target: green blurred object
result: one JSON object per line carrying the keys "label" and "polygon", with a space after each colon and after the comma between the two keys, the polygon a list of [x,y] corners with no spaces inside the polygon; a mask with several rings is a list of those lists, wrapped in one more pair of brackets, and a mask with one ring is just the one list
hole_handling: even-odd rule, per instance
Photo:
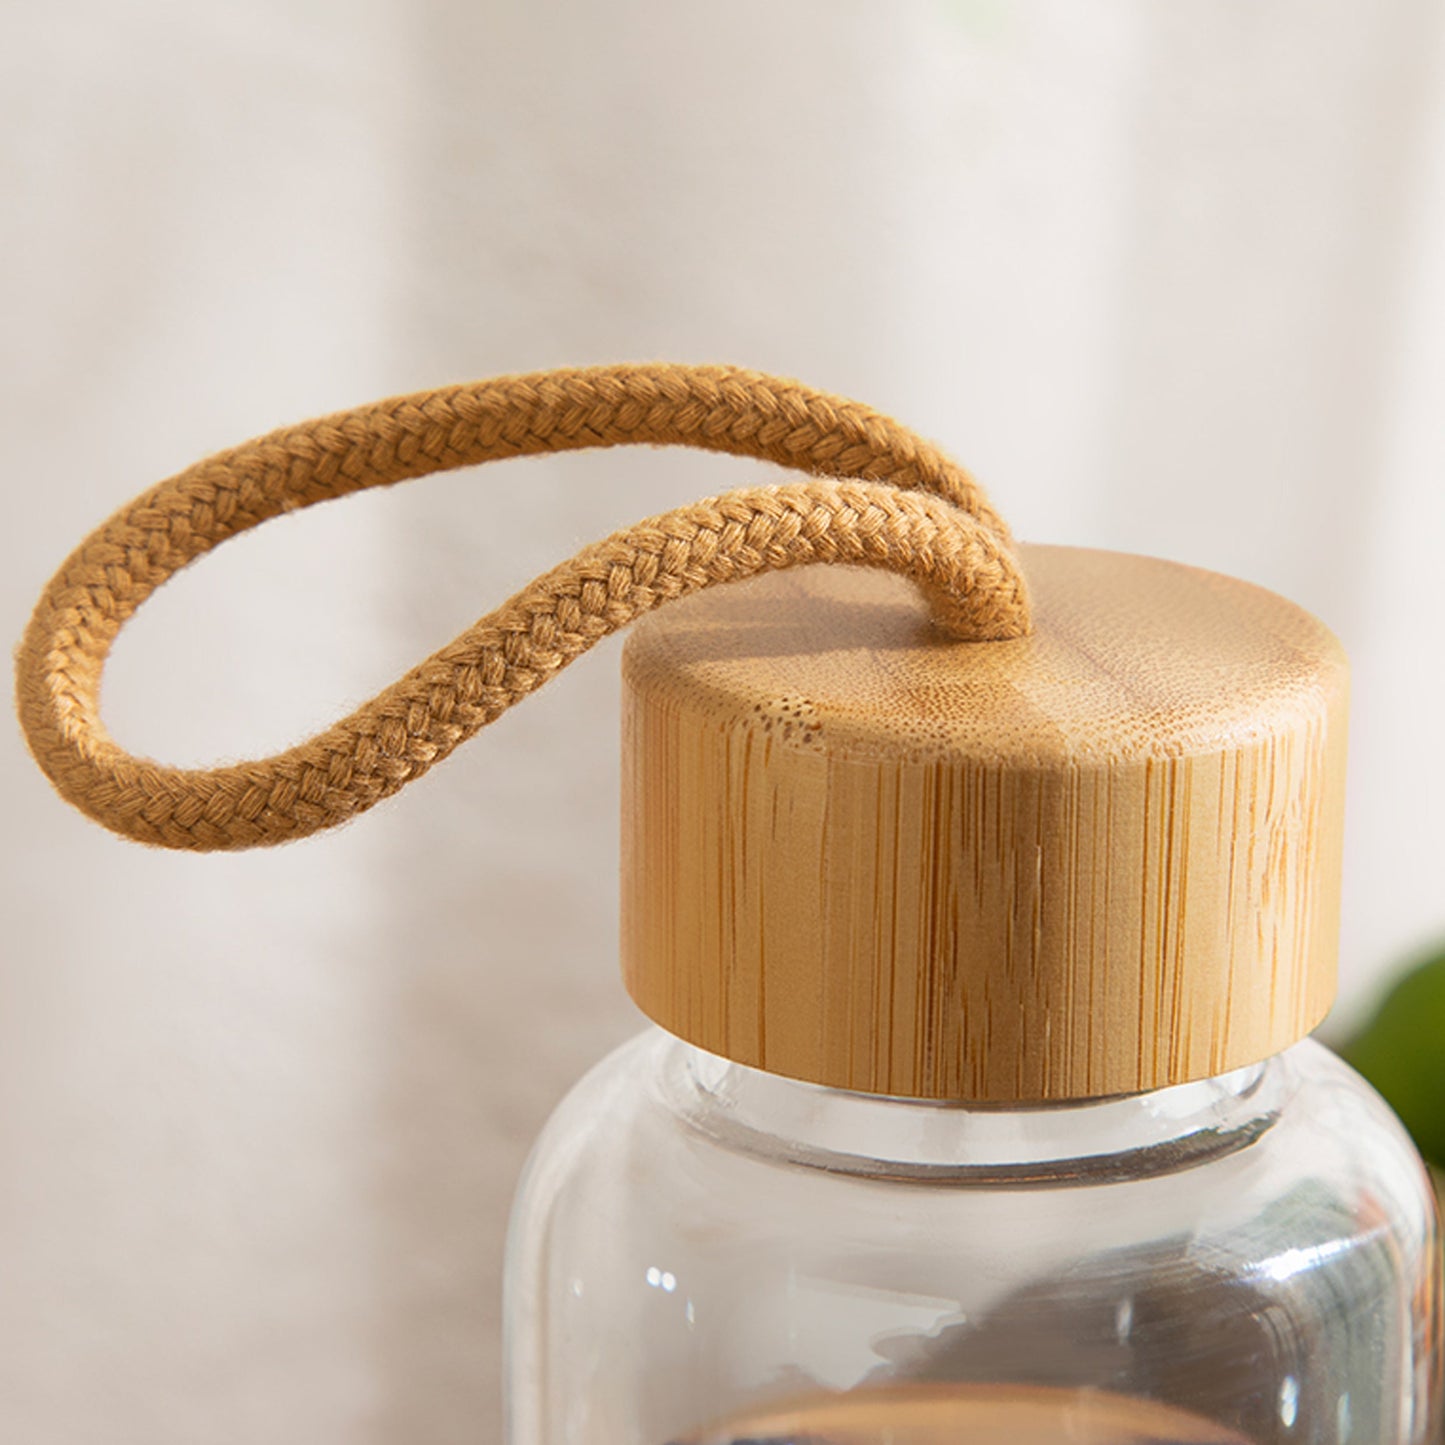
{"label": "green blurred object", "polygon": [[1437,1166],[1445,1166],[1445,948],[1411,969],[1386,997],[1376,1014],[1359,1035],[1342,1050],[1344,1057],[1387,1099],[1409,1129],[1422,1153]]}

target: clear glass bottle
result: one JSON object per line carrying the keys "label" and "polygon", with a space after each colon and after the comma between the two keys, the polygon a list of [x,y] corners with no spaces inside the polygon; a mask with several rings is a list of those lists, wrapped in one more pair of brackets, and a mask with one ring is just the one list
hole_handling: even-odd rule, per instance
{"label": "clear glass bottle", "polygon": [[[1278,1442],[1434,1442],[1439,1422],[1440,1299],[1434,1206],[1415,1150],[1383,1102],[1324,1047],[1307,1041],[1262,1064],[1140,1096],[1026,1110],[871,1097],[784,1079],[715,1058],[654,1028],[601,1063],[561,1105],[539,1143],[518,1198],[508,1272],[512,1445],[851,1436],[835,1397],[851,1391],[865,1421],[881,1398],[894,1440],[1031,1439],[1009,1409],[1038,1412],[1054,1429],[1040,1440],[1129,1440],[1128,1435],[1078,1433],[1100,1391],[1134,1400],[1142,1439]],[[1215,1434],[1148,1434],[1158,1404],[1212,1424]],[[832,1396],[829,1428],[808,1424],[808,1404]],[[979,1434],[958,1433],[971,1400]],[[935,1424],[941,1397],[955,1406]]]}
{"label": "clear glass bottle", "polygon": [[957,646],[930,634],[923,606],[894,579],[828,569],[722,589],[669,609],[637,631],[625,660],[623,965],[631,994],[658,1025],[599,1065],[561,1105],[538,1145],[517,1200],[506,1276],[510,1445],[708,1445],[794,1441],[856,1445],[1184,1445],[1434,1445],[1442,1422],[1440,1225],[1424,1166],[1390,1109],[1344,1063],[1306,1037],[1332,997],[1345,692],[1343,658],[1320,623],[1257,588],[1145,559],[1029,548],[1038,632],[1021,643]]}

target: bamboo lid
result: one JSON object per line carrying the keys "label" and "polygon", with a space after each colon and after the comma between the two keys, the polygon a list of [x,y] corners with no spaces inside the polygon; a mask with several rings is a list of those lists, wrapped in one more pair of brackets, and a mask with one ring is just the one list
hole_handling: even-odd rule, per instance
{"label": "bamboo lid", "polygon": [[943,638],[911,585],[884,572],[814,566],[698,594],[650,616],[634,633],[624,657],[623,962],[631,996],[661,1026],[708,1051],[782,1075],[874,1094],[976,1101],[1068,1100],[1155,1089],[1257,1062],[1307,1035],[1334,997],[1348,671],[1339,644],[1319,621],[1280,597],[1240,581],[1161,561],[1094,550],[1025,547],[1037,630],[1021,641],[966,644]]}

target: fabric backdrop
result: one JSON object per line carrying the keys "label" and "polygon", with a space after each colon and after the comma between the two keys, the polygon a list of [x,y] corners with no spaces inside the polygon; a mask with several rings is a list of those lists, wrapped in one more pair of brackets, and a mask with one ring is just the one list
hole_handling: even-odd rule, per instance
{"label": "fabric backdrop", "polygon": [[[13,639],[44,581],[74,541],[127,496],[200,455],[281,423],[396,391],[503,371],[616,359],[722,360],[775,370],[869,400],[942,441],[977,471],[1023,537],[1158,553],[1248,577],[1297,598],[1342,634],[1357,668],[1340,1028],[1412,949],[1445,929],[1441,543],[1445,541],[1445,9],[1433,0],[940,0],[562,4],[540,0],[60,0],[8,10],[0,80],[6,478],[0,618]],[[0,1006],[0,1438],[29,1445],[452,1445],[498,1438],[498,1275],[505,1207],[530,1138],[569,1080],[637,1025],[614,969],[617,644],[599,651],[386,808],[345,831],[259,856],[171,857],[113,841],[54,800],[13,734],[0,745],[6,830]],[[669,452],[539,459],[441,478],[283,520],[239,541],[165,589],[121,640],[106,697],[112,730],[134,749],[191,764],[278,748],[349,708],[576,544],[650,511],[766,474],[739,462]]]}

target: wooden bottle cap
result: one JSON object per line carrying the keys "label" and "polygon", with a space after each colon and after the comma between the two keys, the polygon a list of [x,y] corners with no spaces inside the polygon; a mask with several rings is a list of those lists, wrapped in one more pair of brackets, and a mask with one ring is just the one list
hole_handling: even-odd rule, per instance
{"label": "wooden bottle cap", "polygon": [[1340,645],[1320,622],[1280,597],[1238,580],[1152,559],[1088,550],[1029,546],[1024,550],[1037,630],[1022,641],[966,644],[944,638],[910,584],[884,572],[815,567],[717,588],[659,611],[635,630],[624,657],[623,954],[627,986],[641,1009],[667,1030],[713,1053],[782,1075],[872,1094],[973,1101],[1060,1101],[1155,1089],[1253,1064],[1306,1036],[1334,997],[1348,671]]}

